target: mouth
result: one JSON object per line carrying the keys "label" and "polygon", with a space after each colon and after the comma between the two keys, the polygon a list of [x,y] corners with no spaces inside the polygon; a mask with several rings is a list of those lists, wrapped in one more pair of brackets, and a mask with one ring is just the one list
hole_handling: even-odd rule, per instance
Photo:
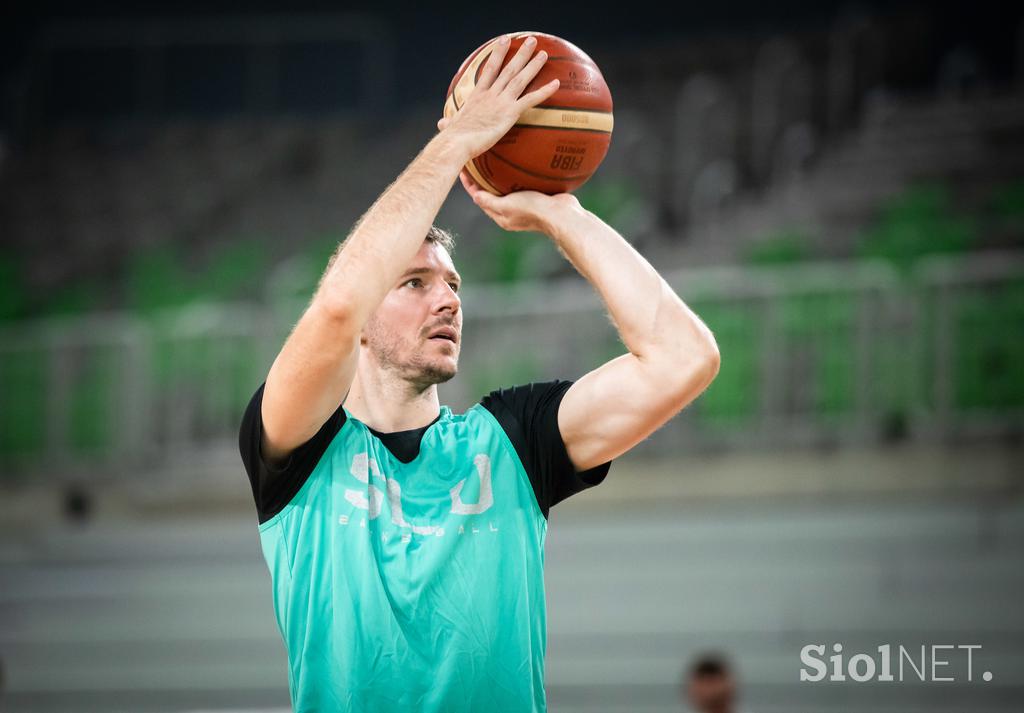
{"label": "mouth", "polygon": [[447,341],[456,344],[458,338],[455,330],[450,327],[442,327],[435,331],[427,338],[432,341]]}

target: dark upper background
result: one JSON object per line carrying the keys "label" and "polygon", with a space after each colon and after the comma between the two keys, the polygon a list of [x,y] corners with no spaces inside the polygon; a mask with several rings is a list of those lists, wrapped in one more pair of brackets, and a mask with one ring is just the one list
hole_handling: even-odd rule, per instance
{"label": "dark upper background", "polygon": [[[442,88],[467,54],[484,40],[505,31],[535,29],[571,38],[575,43],[596,52],[603,48],[642,50],[645,44],[665,44],[707,35],[768,34],[802,28],[828,27],[842,11],[866,11],[876,15],[923,8],[930,17],[929,40],[936,59],[952,47],[965,46],[984,62],[988,76],[998,80],[1012,73],[1014,37],[1019,19],[1012,3],[980,2],[837,2],[833,0],[785,0],[769,3],[746,0],[680,3],[649,2],[603,3],[584,7],[577,3],[426,3],[420,2],[362,3],[297,2],[286,3],[258,1],[241,4],[219,0],[212,2],[56,2],[20,3],[6,12],[0,35],[0,64],[3,74],[5,122],[11,112],[11,83],[43,26],[64,21],[149,20],[167,18],[218,18],[310,13],[341,14],[354,11],[381,19],[395,38],[401,71],[392,96],[398,106],[436,100],[439,84]],[[891,78],[892,85],[921,83],[931,79],[909,71]]]}

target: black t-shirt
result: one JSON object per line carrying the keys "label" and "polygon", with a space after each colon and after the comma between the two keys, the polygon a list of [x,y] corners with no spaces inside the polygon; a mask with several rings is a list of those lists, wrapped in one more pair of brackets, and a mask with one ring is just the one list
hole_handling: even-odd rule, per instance
{"label": "black t-shirt", "polygon": [[[479,401],[496,419],[511,441],[529,477],[542,513],[547,518],[551,507],[574,494],[601,483],[607,475],[611,461],[578,473],[569,457],[557,423],[557,413],[562,398],[573,382],[568,380],[556,380],[494,390]],[[260,523],[265,522],[281,511],[302,487],[345,421],[346,415],[341,404],[311,439],[291,452],[285,463],[276,469],[266,463],[261,455],[262,426],[261,409],[265,381],[253,395],[243,417],[239,437],[239,448],[251,485]],[[419,428],[390,433],[368,429],[403,463],[411,462],[418,454],[421,438],[431,423]]]}

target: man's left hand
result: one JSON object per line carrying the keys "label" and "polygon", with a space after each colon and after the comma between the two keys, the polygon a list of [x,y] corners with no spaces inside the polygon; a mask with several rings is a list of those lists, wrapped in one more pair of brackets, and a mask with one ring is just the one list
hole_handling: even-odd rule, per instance
{"label": "man's left hand", "polygon": [[583,209],[576,197],[569,193],[549,195],[535,191],[516,191],[503,196],[495,196],[477,184],[464,167],[460,173],[460,180],[473,201],[493,220],[503,229],[509,231],[529,231],[550,234],[554,225],[564,216],[574,210],[579,211]]}

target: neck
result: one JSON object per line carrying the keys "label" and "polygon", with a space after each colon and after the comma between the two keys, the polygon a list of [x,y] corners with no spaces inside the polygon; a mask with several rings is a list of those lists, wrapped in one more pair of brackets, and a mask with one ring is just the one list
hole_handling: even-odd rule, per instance
{"label": "neck", "polygon": [[436,419],[440,412],[436,383],[425,387],[398,377],[393,371],[380,368],[364,357],[368,355],[363,351],[357,364],[357,369],[348,395],[343,406],[357,419],[374,430],[384,433],[409,430],[426,426]]}

